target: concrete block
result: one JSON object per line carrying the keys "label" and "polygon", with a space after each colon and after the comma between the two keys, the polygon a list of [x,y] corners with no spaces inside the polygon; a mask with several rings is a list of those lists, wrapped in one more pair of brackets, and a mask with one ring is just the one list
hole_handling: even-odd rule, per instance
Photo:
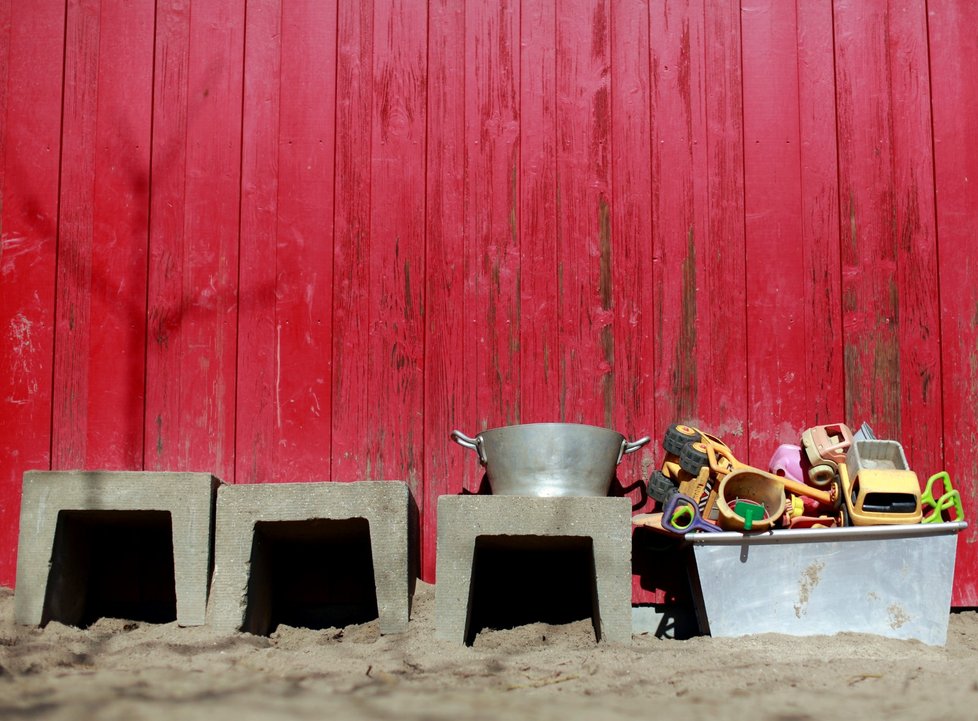
{"label": "concrete block", "polygon": [[[474,639],[473,610],[477,602],[474,568],[478,546],[488,553],[499,550],[532,553],[543,551],[544,566],[548,554],[564,550],[572,553],[570,566],[584,567],[592,595],[591,611],[597,639],[604,642],[626,644],[631,642],[631,504],[627,498],[583,497],[441,496],[438,501],[436,612],[436,636],[459,643],[470,643]],[[518,603],[530,600],[522,596],[520,584],[503,582],[506,591]],[[585,560],[576,552],[585,550]]]}
{"label": "concrete block", "polygon": [[213,628],[267,634],[281,621],[290,625],[321,628],[365,621],[364,605],[375,603],[376,612],[365,615],[378,618],[382,634],[406,631],[415,577],[416,507],[407,485],[399,481],[366,481],[349,483],[331,482],[238,485],[221,487],[217,500],[214,573],[208,617]]}
{"label": "concrete block", "polygon": [[80,626],[107,615],[163,622],[175,620],[184,627],[205,623],[211,556],[215,494],[221,481],[206,473],[87,471],[29,471],[24,474],[15,593],[15,622],[34,626],[53,620]]}

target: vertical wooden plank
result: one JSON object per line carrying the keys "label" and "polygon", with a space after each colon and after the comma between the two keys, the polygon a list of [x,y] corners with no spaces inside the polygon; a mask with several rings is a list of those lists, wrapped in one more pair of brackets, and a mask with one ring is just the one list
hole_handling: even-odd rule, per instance
{"label": "vertical wooden plank", "polygon": [[368,427],[367,389],[370,382],[367,345],[370,319],[368,309],[370,295],[368,261],[370,233],[372,132],[373,114],[373,60],[374,14],[372,0],[341,0],[338,12],[337,43],[336,170],[335,174],[333,328],[332,361],[333,406],[331,429],[332,444],[331,477],[335,480],[345,481],[369,478],[365,441]]}
{"label": "vertical wooden plank", "polygon": [[748,401],[750,418],[748,456],[762,468],[779,443],[798,443],[802,431],[810,423],[811,399],[822,389],[822,379],[807,374],[807,346],[814,341],[807,322],[806,269],[802,217],[801,156],[798,28],[795,5],[767,0],[752,0],[744,5],[742,12],[745,224],[746,266],[748,270],[747,315],[747,356],[757,361],[750,364]]}
{"label": "vertical wooden plank", "polygon": [[840,230],[834,59],[833,15],[831,6],[815,3],[797,3],[800,158],[801,162],[801,242],[803,255],[806,341],[805,373],[808,379],[808,424],[821,424],[845,420],[842,337],[843,333],[839,238]]}
{"label": "vertical wooden plank", "polygon": [[654,306],[654,417],[658,427],[657,442],[661,444],[661,434],[672,421],[701,421],[701,409],[706,406],[701,387],[709,381],[709,366],[701,349],[708,341],[708,331],[700,329],[699,309],[702,303],[698,298],[701,285],[698,273],[707,235],[705,177],[706,173],[703,56],[703,5],[696,0],[651,6],[650,19],[652,110],[652,204],[654,222],[652,235]]}
{"label": "vertical wooden plank", "polygon": [[701,327],[709,335],[703,339],[702,354],[709,361],[708,372],[701,380],[701,391],[710,399],[705,407],[707,426],[727,441],[743,460],[751,461],[748,444],[749,423],[747,402],[746,311],[747,285],[745,259],[743,163],[743,112],[740,27],[741,16],[739,0],[727,0],[719,3],[706,2],[705,33],[705,104],[709,217],[703,253],[698,255],[698,269],[705,291],[699,295],[701,318],[708,319]]}
{"label": "vertical wooden plank", "polygon": [[0,5],[0,59],[3,59],[0,63],[0,189],[6,173],[6,146],[7,106],[9,71],[9,54],[11,47],[11,19],[12,13],[11,0],[1,0]]}
{"label": "vertical wooden plank", "polygon": [[519,5],[506,0],[496,4],[469,4],[466,15],[466,84],[465,88],[466,146],[466,235],[476,250],[475,263],[470,267],[473,299],[466,304],[476,309],[478,343],[475,352],[478,417],[478,430],[521,422],[519,343],[521,339],[519,213]]}
{"label": "vertical wooden plank", "polygon": [[520,417],[523,422],[554,422],[560,419],[559,395],[556,391],[559,384],[558,296],[555,290],[557,280],[556,111],[556,61],[554,41],[556,34],[556,4],[551,0],[535,0],[521,4],[519,110],[520,134],[519,213],[520,233]]}
{"label": "vertical wooden plank", "polygon": [[155,75],[149,294],[149,340],[147,354],[146,466],[153,469],[211,471],[226,481],[233,481],[238,252],[244,4],[239,0],[224,0],[191,8],[180,3],[157,8],[157,65]]}
{"label": "vertical wooden plank", "polygon": [[272,480],[276,475],[280,429],[277,401],[279,397],[280,357],[277,352],[278,324],[276,301],[279,198],[279,158],[282,38],[282,0],[264,0],[249,3],[246,15],[242,130],[241,225],[239,296],[235,477],[238,482],[251,483]]}
{"label": "vertical wooden plank", "polygon": [[894,3],[890,13],[892,24],[888,61],[893,102],[895,216],[894,232],[899,270],[899,355],[902,415],[899,436],[911,463],[924,474],[943,468],[940,327],[933,146],[927,27],[926,0],[905,0]]}
{"label": "vertical wooden plank", "polygon": [[[654,344],[652,322],[654,315],[654,295],[652,286],[651,127],[649,4],[638,0],[611,4],[610,32],[611,36],[611,248],[613,263],[610,268],[612,287],[614,358],[613,369],[614,387],[612,427],[632,439],[645,435],[658,436],[654,415]],[[645,492],[645,483],[651,473],[657,452],[654,442],[624,458],[616,471],[621,491],[631,498],[635,512],[651,511],[653,504]],[[653,588],[643,588],[644,579],[637,573],[633,577],[633,603],[661,602],[667,599]],[[633,565],[642,562],[633,554]]]}
{"label": "vertical wooden plank", "polygon": [[556,289],[559,299],[559,374],[560,420],[610,427],[613,417],[613,364],[614,360],[612,262],[610,188],[610,47],[608,2],[561,2],[556,17],[557,167],[558,220],[557,227],[558,274]]}
{"label": "vertical wooden plank", "polygon": [[[978,457],[974,452],[974,439],[978,433],[978,284],[978,262],[975,257],[978,240],[978,145],[971,127],[978,110],[978,85],[974,81],[973,69],[978,65],[978,5],[943,0],[928,3],[929,48],[932,94],[935,177],[937,198],[936,216],[938,244],[942,375],[944,463],[961,495],[966,509],[978,509]],[[978,605],[978,556],[975,544],[978,534],[972,522],[959,540],[952,605],[971,607]]]}
{"label": "vertical wooden plank", "polygon": [[153,3],[144,2],[122,6],[90,1],[69,3],[67,11],[66,73],[71,80],[65,91],[58,271],[58,297],[54,379],[53,466],[57,468],[141,468],[143,455],[143,397],[145,341],[146,250],[148,226],[149,153],[153,58]]}
{"label": "vertical wooden plank", "polygon": [[242,216],[241,315],[238,328],[243,339],[238,362],[237,477],[242,481],[323,480],[329,475],[331,410],[330,355],[321,351],[331,346],[333,174],[336,16],[335,4],[293,3],[249,7],[246,70],[245,136]]}
{"label": "vertical wooden plank", "polygon": [[653,93],[653,187],[656,312],[655,328],[656,420],[662,428],[679,419],[703,426],[722,437],[746,460],[747,446],[745,275],[743,212],[743,167],[739,8],[732,3],[705,3],[693,1],[665,5],[652,11]]}
{"label": "vertical wooden plank", "polygon": [[835,136],[835,103],[830,7],[807,3],[793,5],[759,0],[742,7],[744,111],[747,355],[751,359],[749,379],[750,459],[762,467],[779,443],[797,443],[801,430],[813,424],[842,420],[841,323],[838,262],[838,194]]}
{"label": "vertical wooden plank", "polygon": [[283,3],[281,85],[285,92],[280,108],[279,177],[279,201],[276,294],[278,321],[276,325],[276,422],[280,427],[275,478],[283,480],[324,479],[329,467],[332,408],[330,375],[331,357],[323,350],[331,347],[332,251],[333,186],[335,129],[336,2],[308,1]]}
{"label": "vertical wooden plank", "polygon": [[0,221],[0,367],[6,370],[0,377],[0,585],[10,586],[14,584],[22,475],[25,470],[50,468],[51,387],[54,328],[55,272],[65,8],[64,2],[40,1],[27,3],[0,3],[0,47],[3,84],[0,129],[3,151]]}
{"label": "vertical wooden plank", "polygon": [[[190,322],[184,303],[183,279],[185,230],[184,211],[186,191],[184,179],[187,167],[187,124],[189,52],[189,10],[184,4],[157,8],[156,49],[154,63],[154,100],[151,160],[151,208],[147,303],[147,350],[144,467],[150,469],[173,467],[180,458],[180,449],[172,447],[179,433],[180,421],[189,425],[189,419],[181,416],[181,389],[180,362],[183,347],[181,327]],[[189,438],[184,444],[182,465],[186,466],[190,443]]]}
{"label": "vertical wooden plank", "polygon": [[[633,439],[645,435],[655,435],[653,375],[654,342],[652,322],[654,315],[654,295],[652,285],[651,127],[649,6],[640,0],[611,4],[611,170],[612,186],[611,249],[613,262],[609,267],[612,285],[614,364],[613,427]],[[648,477],[655,452],[652,444],[639,452],[626,457],[618,473],[631,474],[628,479]]]}
{"label": "vertical wooden plank", "polygon": [[66,3],[65,73],[66,79],[63,103],[62,158],[61,170],[63,186],[60,198],[55,350],[53,387],[52,466],[56,468],[86,468],[88,427],[87,418],[89,387],[88,358],[92,320],[90,311],[92,288],[93,213],[95,182],[95,133],[97,117],[100,14],[98,0],[80,0]]}
{"label": "vertical wooden plank", "polygon": [[424,8],[410,2],[380,0],[372,5],[341,4],[339,20],[340,43],[338,64],[337,175],[336,275],[334,352],[333,475],[336,480],[400,478],[415,486],[420,479],[423,438],[423,340],[422,307],[424,284],[424,174],[427,17]]}
{"label": "vertical wooden plank", "polygon": [[404,479],[417,493],[423,467],[423,391],[424,339],[423,313],[425,272],[424,258],[425,200],[424,192],[427,71],[427,7],[410,0],[378,0],[374,6],[374,84],[371,169],[370,245],[368,258],[370,297],[370,325],[366,349],[370,366],[368,381],[368,409],[365,439],[368,456],[367,477]]}
{"label": "vertical wooden plank", "polygon": [[896,251],[888,222],[894,215],[892,177],[893,155],[889,88],[884,86],[887,50],[879,11],[866,17],[864,3],[838,3],[835,18],[840,176],[840,209],[843,215],[842,249],[845,338],[846,417],[855,424],[868,419],[882,437],[899,438],[901,427],[897,321],[898,302]]}
{"label": "vertical wooden plank", "polygon": [[925,13],[923,1],[893,3],[887,6],[864,2],[840,2],[835,11],[838,86],[840,179],[844,224],[842,254],[846,397],[846,417],[856,424],[868,419],[880,436],[901,440],[911,464],[922,471],[942,466],[939,340],[933,168]]}
{"label": "vertical wooden plank", "polygon": [[424,406],[425,444],[424,490],[420,505],[422,537],[422,579],[434,582],[437,529],[437,500],[440,495],[458,493],[464,488],[474,489],[480,473],[474,455],[449,440],[449,432],[454,428],[473,433],[465,424],[475,423],[476,411],[473,369],[461,361],[466,346],[473,344],[470,313],[465,292],[466,243],[463,199],[465,183],[465,5],[448,0],[433,0],[430,6],[427,122],[430,141],[427,145],[425,291],[425,395]]}
{"label": "vertical wooden plank", "polygon": [[142,0],[127,4],[103,4],[99,48],[99,91],[95,170],[92,316],[100,321],[92,325],[91,336],[88,422],[90,428],[86,467],[138,469],[142,467],[146,328],[145,324],[153,63],[154,1]]}

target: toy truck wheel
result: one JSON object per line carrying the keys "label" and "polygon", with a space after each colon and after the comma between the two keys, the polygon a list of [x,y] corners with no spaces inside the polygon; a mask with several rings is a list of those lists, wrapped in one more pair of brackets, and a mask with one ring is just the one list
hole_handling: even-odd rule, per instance
{"label": "toy truck wheel", "polygon": [[832,483],[835,479],[836,473],[832,466],[825,464],[818,464],[810,468],[808,473],[809,479],[813,485],[820,487],[825,487]]}
{"label": "toy truck wheel", "polygon": [[703,467],[709,465],[709,458],[705,444],[697,442],[698,443],[688,443],[682,449],[680,455],[680,466],[688,473],[694,476],[698,474]]}
{"label": "toy truck wheel", "polygon": [[678,489],[674,483],[660,471],[657,470],[652,473],[648,483],[648,492],[649,496],[664,505],[672,495],[678,492]]}
{"label": "toy truck wheel", "polygon": [[684,446],[692,442],[699,440],[700,436],[696,430],[689,426],[678,424],[672,424],[666,431],[663,442],[663,446],[666,452],[679,457]]}
{"label": "toy truck wheel", "polygon": [[844,492],[841,480],[837,476],[830,485],[830,490],[834,490],[835,507],[843,510],[846,514],[846,520],[847,526],[849,519],[844,496]]}
{"label": "toy truck wheel", "polygon": [[847,527],[851,526],[851,523],[847,507],[845,502],[843,501],[840,506],[839,511],[839,515],[840,523],[841,527]]}

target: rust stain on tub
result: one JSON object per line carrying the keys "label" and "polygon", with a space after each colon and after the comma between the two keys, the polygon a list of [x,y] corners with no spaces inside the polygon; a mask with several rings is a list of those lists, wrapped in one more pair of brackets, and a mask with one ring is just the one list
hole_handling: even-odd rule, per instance
{"label": "rust stain on tub", "polygon": [[801,576],[799,586],[799,597],[798,602],[794,606],[795,615],[799,619],[807,610],[807,606],[810,600],[812,591],[817,587],[821,580],[821,574],[824,569],[825,565],[823,561],[814,561],[806,567]]}
{"label": "rust stain on tub", "polygon": [[912,620],[904,608],[898,604],[895,603],[890,605],[887,609],[889,620],[889,625],[891,629],[896,630],[902,627]]}

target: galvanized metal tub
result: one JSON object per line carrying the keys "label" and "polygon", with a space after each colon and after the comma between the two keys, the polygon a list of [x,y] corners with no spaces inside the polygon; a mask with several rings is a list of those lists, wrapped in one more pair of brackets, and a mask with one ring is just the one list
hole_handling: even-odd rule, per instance
{"label": "galvanized metal tub", "polygon": [[649,442],[649,436],[630,442],[621,434],[612,430],[583,424],[561,423],[537,423],[507,426],[484,431],[472,438],[455,429],[451,435],[457,443],[476,452],[483,465],[493,494],[544,497],[571,496],[607,496],[618,464],[624,455],[636,451]]}
{"label": "galvanized metal tub", "polygon": [[735,532],[689,534],[684,539],[694,547],[694,599],[701,631],[719,638],[762,633],[779,633],[798,636],[829,635],[841,632],[859,632],[903,639],[916,639],[933,646],[946,643],[958,533],[966,527],[965,521],[935,524],[855,527],[806,530],[777,530],[753,536]]}

